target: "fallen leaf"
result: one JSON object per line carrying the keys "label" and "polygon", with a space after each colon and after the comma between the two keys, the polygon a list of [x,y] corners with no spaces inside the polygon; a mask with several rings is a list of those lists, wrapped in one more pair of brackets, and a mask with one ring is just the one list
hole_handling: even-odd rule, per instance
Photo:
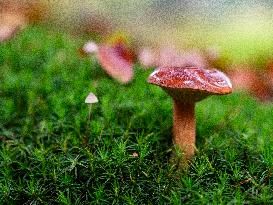
{"label": "fallen leaf", "polygon": [[136,158],[140,155],[136,152],[133,152],[132,155],[135,159]]}
{"label": "fallen leaf", "polygon": [[240,186],[244,184],[248,183],[252,181],[252,178],[247,178],[249,179],[246,179],[242,181],[241,181],[235,186]]}
{"label": "fallen leaf", "polygon": [[271,100],[273,96],[273,92],[272,88],[262,73],[262,72],[257,71],[247,65],[243,66],[242,65],[240,66],[235,68],[231,70],[227,71],[227,73],[231,80],[234,86],[234,90],[237,91],[246,91],[250,93],[256,97],[263,102]]}
{"label": "fallen leaf", "polygon": [[117,80],[122,83],[127,83],[132,80],[133,76],[133,62],[132,55],[130,52],[124,45],[120,44],[117,44],[112,46],[108,45],[103,45],[99,46],[99,47],[97,55],[99,61],[103,69],[111,76]]}
{"label": "fallen leaf", "polygon": [[20,30],[21,29],[17,26],[4,25],[0,25],[0,42],[4,42],[9,40],[13,38]]}
{"label": "fallen leaf", "polygon": [[48,19],[49,15],[49,10],[48,6],[49,6],[46,2],[38,1],[28,1],[24,6],[24,12],[27,18],[29,23],[37,23],[45,20]]}
{"label": "fallen leaf", "polygon": [[13,2],[14,3],[12,3],[8,1],[0,5],[0,42],[3,42],[9,40],[24,27],[27,25],[28,21],[23,8],[22,8]]}
{"label": "fallen leaf", "polygon": [[6,141],[6,137],[4,136],[0,136],[0,141]]}
{"label": "fallen leaf", "polygon": [[90,34],[94,35],[105,36],[109,35],[112,31],[113,27],[113,21],[110,20],[105,16],[100,15],[92,13],[88,13],[90,14],[82,14],[81,21],[80,19],[80,24],[77,25],[75,29],[75,32],[81,34],[85,34],[90,35]]}
{"label": "fallen leaf", "polygon": [[273,59],[272,59],[270,60],[269,60],[266,66],[265,75],[265,77],[273,88]]}

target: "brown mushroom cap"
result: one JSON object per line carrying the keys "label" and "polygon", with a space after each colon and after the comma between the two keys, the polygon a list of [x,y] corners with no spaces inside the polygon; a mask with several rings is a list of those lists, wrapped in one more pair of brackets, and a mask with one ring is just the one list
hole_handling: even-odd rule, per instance
{"label": "brown mushroom cap", "polygon": [[223,73],[217,70],[209,70],[201,68],[193,67],[160,67],[152,73],[149,77],[148,82],[159,86],[166,90],[170,95],[178,100],[184,100],[189,99],[192,101],[198,101],[210,95],[222,95],[227,94],[232,92],[232,85],[228,77]]}

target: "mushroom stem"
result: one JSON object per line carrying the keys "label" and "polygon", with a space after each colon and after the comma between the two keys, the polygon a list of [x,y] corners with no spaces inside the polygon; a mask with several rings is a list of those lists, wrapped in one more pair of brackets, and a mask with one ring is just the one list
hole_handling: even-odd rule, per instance
{"label": "mushroom stem", "polygon": [[174,123],[173,127],[174,137],[174,143],[178,145],[184,153],[185,159],[187,160],[191,158],[194,154],[195,150],[195,118],[194,113],[195,107],[195,103],[184,102],[176,100],[174,100],[174,119],[173,117]]}

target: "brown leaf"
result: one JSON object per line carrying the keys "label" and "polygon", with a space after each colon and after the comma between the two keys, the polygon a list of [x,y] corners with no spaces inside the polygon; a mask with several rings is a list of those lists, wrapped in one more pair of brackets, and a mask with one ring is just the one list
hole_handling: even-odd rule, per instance
{"label": "brown leaf", "polygon": [[247,178],[249,179],[246,179],[242,181],[240,181],[239,184],[238,182],[236,186],[240,186],[244,184],[248,183],[252,181],[252,178]]}
{"label": "brown leaf", "polygon": [[11,2],[7,1],[7,2],[0,4],[0,42],[3,42],[9,40],[18,32],[25,26],[27,25],[28,21],[23,9],[18,5],[13,2]]}
{"label": "brown leaf", "polygon": [[106,36],[110,34],[112,32],[113,28],[113,21],[109,20],[106,16],[98,15],[93,13],[91,14],[82,14],[81,23],[76,26],[76,33],[90,35],[90,34],[94,35],[95,34],[101,36]]}
{"label": "brown leaf", "polygon": [[5,136],[1,136],[0,134],[0,141],[6,141],[7,140]]}
{"label": "brown leaf", "polygon": [[29,2],[25,4],[24,8],[25,12],[25,14],[27,18],[30,23],[37,23],[42,21],[48,18],[49,14],[49,9],[47,4],[45,3],[47,2],[37,1],[29,1]]}
{"label": "brown leaf", "polygon": [[1,25],[0,25],[0,42],[4,42],[9,40],[15,36],[16,34],[20,29],[18,26]]}
{"label": "brown leaf", "polygon": [[137,152],[133,152],[132,155],[132,157],[136,158],[140,156],[139,155]]}
{"label": "brown leaf", "polygon": [[241,66],[231,70],[227,71],[228,75],[230,78],[234,86],[234,90],[237,91],[246,91],[252,94],[260,100],[263,101],[268,101],[272,99],[273,95],[272,89],[270,85],[262,73],[254,70],[255,69],[248,67],[250,66],[244,65],[246,66]]}
{"label": "brown leaf", "polygon": [[99,46],[98,52],[97,55],[99,61],[103,69],[111,76],[117,80],[122,83],[127,83],[132,80],[133,76],[133,55],[123,44],[119,43],[112,46],[108,45],[103,45]]}
{"label": "brown leaf", "polygon": [[265,76],[271,86],[273,87],[273,59],[269,60],[266,66],[266,69]]}

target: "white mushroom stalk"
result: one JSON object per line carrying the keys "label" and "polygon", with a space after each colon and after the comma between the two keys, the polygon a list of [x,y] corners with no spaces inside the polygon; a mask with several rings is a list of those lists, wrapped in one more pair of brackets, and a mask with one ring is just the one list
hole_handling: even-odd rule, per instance
{"label": "white mushroom stalk", "polygon": [[98,101],[97,97],[91,92],[90,92],[86,98],[85,101],[85,103],[89,105],[89,111],[88,118],[88,122],[90,122],[91,116],[91,108],[92,104],[97,103]]}

